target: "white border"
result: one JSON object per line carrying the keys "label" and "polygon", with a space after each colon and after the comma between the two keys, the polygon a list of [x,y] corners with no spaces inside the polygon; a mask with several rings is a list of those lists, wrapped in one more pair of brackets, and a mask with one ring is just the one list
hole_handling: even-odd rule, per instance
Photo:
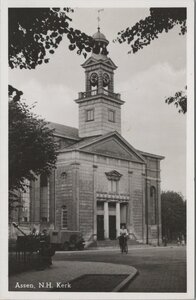
{"label": "white border", "polygon": [[[11,1],[2,0],[1,3],[1,88],[0,114],[0,140],[1,144],[0,153],[0,187],[1,203],[5,204],[0,211],[0,219],[1,249],[0,262],[1,266],[0,287],[0,299],[79,299],[169,299],[194,299],[194,283],[195,285],[194,268],[195,264],[194,259],[194,247],[195,243],[194,226],[194,162],[194,77],[194,38],[194,0],[157,0],[136,0],[125,0],[121,1],[105,0],[94,1],[90,0],[83,1],[81,0],[71,0],[66,1],[60,0],[28,0],[9,0]],[[187,235],[188,239],[187,254],[187,293],[99,293],[81,293],[25,292],[8,292],[8,269],[7,265],[8,253],[7,251],[8,243],[7,239],[8,235],[8,228],[7,224],[8,214],[7,206],[8,192],[8,182],[7,178],[8,172],[7,168],[8,164],[8,127],[7,122],[8,118],[7,111],[7,94],[8,72],[7,62],[8,52],[8,47],[7,8],[10,7],[59,7],[63,6],[80,7],[138,7],[144,7],[146,8],[155,6],[170,7],[187,7],[188,15],[188,20],[187,25],[188,29],[187,40],[187,75],[188,97],[187,128],[187,217]]]}

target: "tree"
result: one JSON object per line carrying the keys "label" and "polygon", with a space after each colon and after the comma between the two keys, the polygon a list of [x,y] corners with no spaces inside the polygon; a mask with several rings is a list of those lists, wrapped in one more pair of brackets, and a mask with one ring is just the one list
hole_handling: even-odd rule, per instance
{"label": "tree", "polygon": [[94,45],[94,39],[79,30],[71,28],[69,23],[73,20],[67,15],[72,13],[74,9],[66,8],[61,9],[59,8],[9,8],[9,64],[10,68],[14,68],[18,67],[22,69],[24,68],[33,69],[38,65],[49,62],[49,55],[54,53],[62,40],[63,35],[66,35],[69,41],[70,41],[69,50],[73,51],[75,49],[77,50],[77,54],[83,54],[86,58],[87,53],[91,51]]}
{"label": "tree", "polygon": [[180,194],[173,191],[169,191],[165,192],[162,192],[161,197],[161,206],[162,228],[162,236],[166,236],[169,240],[173,240],[177,238],[179,236],[184,235],[186,238],[186,201],[184,201],[182,196]]}
{"label": "tree", "polygon": [[[70,26],[71,18],[67,15],[74,11],[69,8],[9,8],[9,68],[34,69],[40,64],[49,62],[48,55],[53,54],[62,40],[63,33],[70,41],[69,50],[77,49],[77,55],[82,53],[85,57],[94,45],[94,40],[79,30],[75,30]],[[53,137],[53,132],[47,128],[47,123],[35,115],[28,106],[20,101],[23,93],[14,87],[9,85],[9,157],[9,174],[10,204],[15,204],[18,200],[18,194],[15,190],[25,190],[25,180],[35,180],[37,175],[44,173],[48,175],[55,164],[57,156],[56,150],[57,150]]]}
{"label": "tree", "polygon": [[174,96],[169,97],[164,101],[168,104],[169,104],[173,103],[178,109],[178,112],[181,113],[185,114],[187,111],[187,98],[186,91],[185,91],[187,88],[186,86],[184,91],[183,91],[176,92]]}
{"label": "tree", "polygon": [[50,130],[47,126],[47,122],[40,118],[31,111],[32,108],[27,106],[26,104],[20,101],[21,92],[12,87],[9,89],[13,89],[13,93],[10,95],[9,102],[9,190],[13,192],[15,190],[21,190],[25,191],[25,180],[36,180],[37,175],[44,174],[49,175],[53,167],[54,169],[57,156],[57,146],[54,140],[53,134],[53,130]]}
{"label": "tree", "polygon": [[[155,39],[159,37],[162,32],[167,32],[173,28],[174,26],[179,25],[180,27],[179,34],[183,35],[187,32],[186,21],[186,8],[150,8],[150,15],[143,20],[138,21],[132,28],[127,28],[119,32],[116,41],[120,43],[126,42],[130,45],[131,49],[128,53],[135,53],[141,49],[148,45]],[[184,91],[180,91],[175,93],[175,97],[169,97],[164,101],[169,104],[173,103],[178,108],[180,112],[186,113],[187,109],[187,96]]]}
{"label": "tree", "polygon": [[150,44],[152,40],[159,37],[159,36],[163,31],[167,32],[172,29],[176,25],[180,25],[180,30],[179,34],[183,35],[187,32],[186,23],[186,8],[150,8],[150,16],[146,17],[145,19],[138,22],[131,28],[127,28],[119,32],[116,40],[120,43],[126,42],[130,44],[131,50],[127,53],[134,53],[146,46]]}

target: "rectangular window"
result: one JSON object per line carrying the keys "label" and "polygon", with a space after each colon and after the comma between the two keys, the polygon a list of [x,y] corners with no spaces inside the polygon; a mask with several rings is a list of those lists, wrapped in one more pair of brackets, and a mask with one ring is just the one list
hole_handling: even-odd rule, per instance
{"label": "rectangular window", "polygon": [[90,110],[86,110],[86,121],[93,121],[94,119],[94,109],[88,109]]}
{"label": "rectangular window", "polygon": [[62,229],[67,229],[68,225],[68,219],[67,212],[67,208],[62,208],[61,217],[61,225]]}
{"label": "rectangular window", "polygon": [[118,184],[119,182],[115,180],[110,180],[110,185],[111,183],[110,188],[110,192],[114,193],[118,193]]}
{"label": "rectangular window", "polygon": [[115,122],[115,111],[111,110],[108,110],[108,120],[111,122]]}

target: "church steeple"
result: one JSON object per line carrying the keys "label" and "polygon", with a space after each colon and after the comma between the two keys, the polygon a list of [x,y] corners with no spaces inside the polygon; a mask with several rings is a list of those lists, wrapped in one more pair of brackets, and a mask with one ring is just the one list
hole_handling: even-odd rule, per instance
{"label": "church steeple", "polygon": [[92,36],[95,41],[91,56],[85,62],[82,66],[85,70],[85,92],[80,92],[77,100],[75,100],[79,105],[79,137],[85,137],[98,135],[102,135],[109,132],[114,131],[121,133],[121,105],[125,102],[121,100],[120,94],[114,93],[114,71],[117,67],[108,56],[107,46],[109,43],[104,34],[100,32],[100,29],[98,25],[98,31]]}

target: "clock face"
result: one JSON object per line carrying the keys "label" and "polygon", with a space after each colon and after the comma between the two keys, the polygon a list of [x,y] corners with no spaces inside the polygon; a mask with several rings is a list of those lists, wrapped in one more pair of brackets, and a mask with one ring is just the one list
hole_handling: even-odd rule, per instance
{"label": "clock face", "polygon": [[110,76],[106,73],[104,73],[103,76],[103,85],[106,86],[109,84],[110,80]]}
{"label": "clock face", "polygon": [[90,81],[92,86],[96,86],[98,82],[98,77],[97,73],[92,73],[90,77]]}

